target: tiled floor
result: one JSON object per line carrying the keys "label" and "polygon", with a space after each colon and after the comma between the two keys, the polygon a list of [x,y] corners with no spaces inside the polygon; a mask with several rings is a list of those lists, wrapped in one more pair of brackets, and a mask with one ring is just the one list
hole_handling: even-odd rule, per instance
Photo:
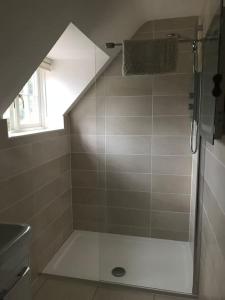
{"label": "tiled floor", "polygon": [[[187,298],[160,295],[152,294],[151,292],[128,288],[99,285],[95,283],[73,279],[64,278],[55,276],[43,276],[44,282],[32,300],[183,300]],[[192,298],[188,298],[190,300],[194,300]]]}

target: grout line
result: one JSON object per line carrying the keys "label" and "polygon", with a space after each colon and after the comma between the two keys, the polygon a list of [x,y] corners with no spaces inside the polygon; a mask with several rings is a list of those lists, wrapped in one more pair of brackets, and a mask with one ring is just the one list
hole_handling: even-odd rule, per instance
{"label": "grout line", "polygon": [[[58,176],[54,178],[54,179],[43,185],[42,185],[37,189],[33,191],[17,201],[8,206],[8,207],[1,210],[0,209],[0,214],[5,212],[7,210],[13,207],[13,206],[18,204],[19,203],[24,201],[25,200],[38,192],[39,192],[46,187],[50,185],[54,182],[58,180],[60,178],[64,177],[66,173],[70,174],[70,172],[71,171],[67,170],[65,171]],[[70,188],[72,189],[72,185]]]}
{"label": "grout line", "polygon": [[[128,137],[150,137],[148,136],[164,138],[169,137],[184,138],[184,139],[189,137],[189,135],[181,134],[177,135],[173,135],[169,134],[168,135],[164,134],[158,135],[160,134],[108,134],[105,136],[110,137],[115,137],[119,136],[119,137],[123,136]],[[100,134],[99,135],[91,134],[87,134],[83,133],[85,134],[73,134],[70,136],[77,137],[104,137],[104,135]]]}
{"label": "grout line", "polygon": [[147,118],[151,119],[158,118],[177,118],[190,117],[190,114],[177,114],[179,115],[173,114],[156,114],[152,113],[154,114],[144,115],[107,115],[105,116],[109,119],[122,118]]}
{"label": "grout line", "polygon": [[208,186],[208,187],[214,198],[216,203],[217,203],[218,206],[220,210],[224,217],[225,217],[225,211],[222,206],[220,202],[217,197],[213,187],[212,186],[207,179],[207,178],[204,177],[204,180]]}
{"label": "grout line", "polygon": [[205,216],[206,216],[207,221],[212,234],[214,239],[216,243],[216,245],[220,253],[222,258],[224,258],[223,251],[223,250],[220,245],[215,231],[214,230],[213,226],[210,220],[207,212],[205,207],[203,207]]}
{"label": "grout line", "polygon": [[27,222],[31,221],[31,220],[39,215],[40,215],[47,209],[56,201],[63,197],[65,195],[70,191],[70,189],[66,189],[68,190],[65,190],[61,193],[58,195],[46,205],[44,206],[37,212],[33,215],[32,216],[32,217],[27,220]]}
{"label": "grout line", "polygon": [[129,115],[123,114],[118,114],[112,115],[114,114],[106,115],[106,118],[110,119],[111,118],[166,118],[164,117],[171,118],[190,117],[190,113],[186,112],[188,113],[182,114],[162,114],[156,113],[150,114],[138,114],[140,115],[130,113]]}
{"label": "grout line", "polygon": [[93,298],[89,300],[95,300],[96,299],[99,287],[98,283],[100,282],[96,283],[95,290],[93,294],[93,297],[90,298]]}
{"label": "grout line", "polygon": [[62,155],[55,157],[40,164],[32,166],[31,168],[24,170],[21,172],[16,173],[11,176],[4,178],[4,180],[1,180],[0,178],[0,183],[2,183],[8,181],[13,178],[17,177],[26,173],[28,173],[34,170],[44,166],[45,165],[52,163],[55,161],[59,160],[65,157],[70,155],[69,151],[68,153],[66,153]]}
{"label": "grout line", "polygon": [[[35,141],[33,140],[34,141],[25,142],[21,144],[19,143],[16,145],[11,146],[3,148],[0,148],[0,155],[2,151],[8,151],[12,149],[15,149],[21,147],[32,146],[34,144],[38,143],[42,143],[52,140],[58,139],[62,137],[69,136],[69,133],[65,133],[67,134],[57,135],[52,137],[44,138],[39,140],[39,139]],[[19,136],[15,138],[20,138]],[[22,137],[23,137],[25,136],[21,136],[22,139]]]}
{"label": "grout line", "polygon": [[[103,208],[118,209],[128,211],[132,211],[143,212],[147,213],[145,208],[141,209],[141,208],[132,207],[120,206],[116,206],[105,204],[106,205],[96,204],[90,204],[77,202],[73,202],[74,205],[77,206],[82,206],[86,207],[99,208],[99,207]],[[152,209],[151,212],[156,213],[168,214],[169,213],[177,214],[188,215],[191,213],[187,211],[165,210],[161,209]],[[138,226],[136,225],[135,225],[136,227]],[[53,200],[52,202],[54,202]],[[132,226],[131,224],[130,226]],[[139,225],[138,227],[140,227]]]}
{"label": "grout line", "polygon": [[[171,193],[167,192],[169,193],[161,192],[154,192],[151,194],[166,195],[170,195],[183,196],[187,196],[187,197],[191,196],[191,194],[181,193]],[[78,187],[72,187],[73,189],[82,190],[89,189],[99,191],[103,191],[104,189],[92,187],[82,187],[76,186]],[[129,193],[130,192],[135,192],[135,191],[125,190],[113,189],[109,189],[106,191],[117,192],[123,192],[121,193],[125,192]],[[142,192],[136,191],[137,193],[151,193],[148,191],[140,191]]]}
{"label": "grout line", "polygon": [[[112,153],[108,152],[108,154],[106,151],[106,155],[109,156],[151,156],[151,155],[151,153],[130,153],[120,152],[116,153],[110,152]],[[158,154],[160,155],[153,154],[152,156],[155,157],[181,157],[190,158],[193,156],[190,154]],[[70,154],[74,155],[79,154],[77,155],[84,154],[82,155],[96,156],[100,156],[100,155],[104,156],[105,153],[103,152],[73,152]]]}
{"label": "grout line", "polygon": [[[152,201],[152,191],[153,193],[152,184],[152,175],[151,173],[150,182],[150,191],[149,208],[149,237],[153,236],[152,235]],[[152,174],[153,162],[153,155],[152,157],[153,151],[153,143],[152,138],[151,136],[150,145],[151,160],[150,163],[151,172]],[[154,132],[154,120],[153,116],[154,112],[154,98],[152,94],[152,118],[151,122],[152,130],[152,135]],[[152,80],[151,84],[152,92],[154,88],[154,80]],[[155,38],[155,33],[153,30],[153,38]]]}
{"label": "grout line", "polygon": [[[167,173],[159,173],[155,172],[153,173],[149,172],[145,172],[123,171],[107,171],[106,173],[111,174],[121,174],[127,175],[131,174],[140,175],[145,175],[162,176],[166,176],[183,177],[191,177],[191,174],[185,174]],[[72,169],[72,172],[79,172],[83,173],[87,172],[90,173],[94,173],[98,174],[101,173],[105,174],[105,172],[106,171],[102,170],[98,171],[98,169]]]}
{"label": "grout line", "polygon": [[60,215],[59,215],[55,218],[49,223],[45,227],[35,238],[36,239],[32,240],[31,245],[32,245],[37,242],[37,240],[43,237],[46,231],[47,230],[48,230],[50,226],[51,226],[59,219],[63,216],[68,209],[70,207],[66,207],[66,208],[62,210]]}
{"label": "grout line", "polygon": [[206,147],[205,146],[205,150],[219,163],[225,170],[225,165],[213,152]]}
{"label": "grout line", "polygon": [[[104,170],[104,190],[105,194],[104,195],[104,199],[108,207],[107,187],[108,186],[107,181],[108,181],[107,174],[107,154],[106,156],[107,150],[107,134],[106,134],[108,130],[107,127],[106,110],[106,104],[107,100],[105,101],[104,102],[104,114],[105,120],[104,127],[105,125],[104,138],[104,163],[105,161]],[[108,209],[106,212],[106,222],[105,226],[106,231],[108,231],[109,223]],[[107,95],[106,91],[105,89],[105,94]],[[106,87],[104,84],[104,88]]]}
{"label": "grout line", "polygon": [[[124,152],[118,153],[110,153],[106,152],[106,156],[142,156],[146,157],[150,156],[155,157],[185,157],[192,158],[192,155],[190,154],[159,154],[159,155],[148,153],[128,153],[128,154]],[[103,157],[105,153],[101,152],[103,153],[84,152],[74,152],[71,154],[81,154],[93,156],[102,155]]]}

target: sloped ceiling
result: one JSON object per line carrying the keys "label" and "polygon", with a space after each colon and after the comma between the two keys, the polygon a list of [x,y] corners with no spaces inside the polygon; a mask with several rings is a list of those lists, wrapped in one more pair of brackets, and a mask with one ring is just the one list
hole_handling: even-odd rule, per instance
{"label": "sloped ceiling", "polygon": [[[75,0],[22,0],[18,1],[14,0],[5,0],[0,2],[0,39],[1,43],[0,52],[0,116],[2,115],[26,82],[52,47],[56,41],[71,21],[85,34],[94,42],[103,49],[106,41],[120,41],[129,37],[145,22],[152,19],[196,15],[200,13],[204,0]],[[113,58],[116,55],[118,50],[105,51]]]}

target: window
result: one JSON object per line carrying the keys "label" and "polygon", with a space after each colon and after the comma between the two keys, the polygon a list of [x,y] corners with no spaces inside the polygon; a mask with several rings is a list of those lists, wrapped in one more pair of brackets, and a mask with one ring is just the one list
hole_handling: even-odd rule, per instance
{"label": "window", "polygon": [[8,119],[9,126],[10,132],[21,132],[25,131],[42,129],[46,128],[46,103],[45,80],[45,70],[39,67],[36,72],[32,76],[23,88],[5,114],[4,117]]}

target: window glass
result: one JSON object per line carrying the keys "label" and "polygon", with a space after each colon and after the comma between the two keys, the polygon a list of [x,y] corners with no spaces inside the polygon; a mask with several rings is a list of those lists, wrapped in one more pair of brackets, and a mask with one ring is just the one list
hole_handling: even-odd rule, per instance
{"label": "window glass", "polygon": [[13,103],[9,108],[4,115],[4,118],[7,118],[8,120],[9,127],[11,131],[17,131],[30,130],[38,128],[43,128],[45,124],[45,109],[46,105],[45,96],[45,81],[44,70],[38,69],[32,76],[26,84],[18,95]]}

